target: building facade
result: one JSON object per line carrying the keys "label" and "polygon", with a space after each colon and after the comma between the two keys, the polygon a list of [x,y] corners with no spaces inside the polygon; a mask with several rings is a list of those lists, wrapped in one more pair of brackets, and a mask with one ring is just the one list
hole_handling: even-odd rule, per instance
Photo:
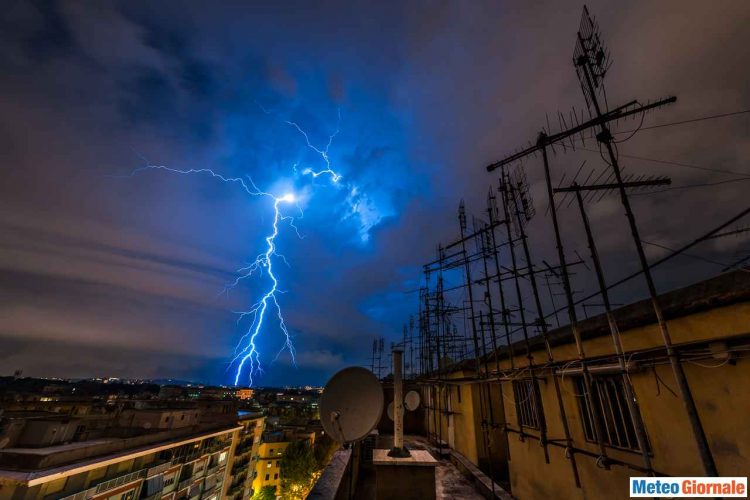
{"label": "building facade", "polygon": [[256,463],[260,447],[261,439],[264,428],[265,417],[259,413],[246,412],[240,411],[239,418],[239,423],[242,427],[233,458],[228,480],[229,485],[226,494],[227,498],[235,500],[251,498],[254,494],[253,481],[255,477]]}
{"label": "building facade", "polygon": [[[235,444],[238,440],[241,427],[232,427],[136,446],[145,439],[132,438],[126,443],[109,440],[87,441],[33,448],[7,448],[0,451],[0,500],[62,499],[67,500],[128,500],[141,498],[173,500],[197,498],[215,500],[222,498],[227,486],[228,466],[232,461]],[[137,445],[125,451],[113,451],[124,445]]]}
{"label": "building facade", "polygon": [[279,496],[282,476],[281,467],[281,461],[287,447],[293,442],[306,441],[311,447],[315,445],[316,431],[302,427],[289,427],[271,431],[267,431],[263,433],[256,457],[254,477],[252,485],[255,494],[265,487],[274,487]]}
{"label": "building facade", "polygon": [[[435,441],[440,440],[510,488],[512,495],[520,500],[550,498],[629,498],[629,477],[646,475],[703,476],[703,463],[686,408],[649,301],[643,301],[615,310],[613,317],[622,346],[622,355],[617,354],[610,321],[603,315],[580,321],[579,326],[591,384],[585,382],[582,362],[568,326],[549,332],[546,343],[541,336],[503,348],[481,360],[479,378],[475,361],[466,362],[438,374],[424,386],[425,430]],[[672,341],[697,410],[697,416],[708,441],[711,456],[721,476],[746,476],[750,466],[750,427],[742,423],[750,412],[750,400],[746,396],[750,381],[750,272],[736,271],[660,296]]]}
{"label": "building facade", "polygon": [[278,496],[281,483],[281,462],[284,452],[292,441],[276,441],[274,442],[262,442],[259,447],[252,486],[254,492],[258,492],[265,487],[274,487]]}

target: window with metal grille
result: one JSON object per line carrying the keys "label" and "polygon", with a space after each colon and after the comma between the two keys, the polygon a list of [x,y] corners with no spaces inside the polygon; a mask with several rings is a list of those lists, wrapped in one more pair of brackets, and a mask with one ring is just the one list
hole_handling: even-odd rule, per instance
{"label": "window with metal grille", "polygon": [[538,391],[538,386],[535,380],[531,379],[513,380],[516,411],[519,425],[529,428],[540,429],[540,423],[541,409],[539,404]]}
{"label": "window with metal grille", "polygon": [[[576,394],[582,419],[584,433],[587,441],[596,442],[596,436],[593,424],[593,418],[592,403],[597,408],[602,420],[601,427],[603,443],[610,446],[637,451],[640,450],[633,420],[628,407],[623,379],[620,375],[591,377],[591,395],[586,393],[583,377],[575,377]],[[637,404],[634,400],[637,412]]]}

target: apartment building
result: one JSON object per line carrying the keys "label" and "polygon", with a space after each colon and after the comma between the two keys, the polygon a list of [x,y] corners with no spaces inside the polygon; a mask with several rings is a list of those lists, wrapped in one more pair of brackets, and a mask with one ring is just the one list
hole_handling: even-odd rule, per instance
{"label": "apartment building", "polygon": [[242,427],[236,447],[231,468],[229,473],[226,497],[232,500],[246,499],[254,496],[253,481],[255,477],[256,463],[260,448],[265,422],[265,418],[262,413],[239,411],[239,423]]}
{"label": "apartment building", "polygon": [[263,435],[258,451],[253,484],[253,489],[256,493],[265,487],[274,486],[278,495],[281,482],[281,461],[286,449],[292,442],[301,441],[307,441],[311,447],[315,444],[316,432],[297,428],[287,428],[273,431],[266,431]]}
{"label": "apartment building", "polygon": [[185,410],[148,408],[143,410],[129,409],[110,416],[99,415],[89,418],[37,411],[5,412],[0,421],[0,500],[52,499],[59,500],[129,500],[139,498],[153,500],[203,499],[216,500],[223,497],[228,487],[229,468],[243,427],[224,419],[204,424],[197,421],[194,407]]}

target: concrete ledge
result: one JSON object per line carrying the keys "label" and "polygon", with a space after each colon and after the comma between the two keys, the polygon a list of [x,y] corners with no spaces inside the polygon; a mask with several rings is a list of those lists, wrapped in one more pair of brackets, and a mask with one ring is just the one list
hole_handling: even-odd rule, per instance
{"label": "concrete ledge", "polygon": [[384,465],[413,466],[437,466],[437,461],[427,450],[410,450],[410,455],[412,456],[401,458],[388,456],[389,450],[381,449],[375,449],[373,452],[373,464],[377,466]]}
{"label": "concrete ledge", "polygon": [[451,462],[467,477],[472,481],[477,489],[485,498],[505,500],[514,500],[512,496],[506,491],[496,482],[493,484],[490,478],[464,456],[451,448],[450,453]]}
{"label": "concrete ledge", "polygon": [[335,500],[341,487],[342,483],[349,466],[352,453],[352,449],[341,449],[336,452],[309,494],[306,499],[327,500]]}

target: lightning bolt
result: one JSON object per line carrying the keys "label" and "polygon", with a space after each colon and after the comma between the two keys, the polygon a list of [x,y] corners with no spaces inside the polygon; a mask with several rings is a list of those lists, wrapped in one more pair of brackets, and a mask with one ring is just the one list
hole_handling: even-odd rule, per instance
{"label": "lightning bolt", "polygon": [[[293,216],[285,214],[281,206],[294,204],[302,215],[302,210],[294,193],[290,192],[279,196],[260,190],[250,177],[227,177],[207,168],[195,169],[179,169],[161,165],[147,165],[131,171],[130,177],[147,170],[162,170],[170,173],[186,175],[197,174],[207,175],[224,183],[237,185],[249,195],[256,197],[266,197],[273,201],[274,216],[271,233],[265,237],[266,247],[251,263],[238,269],[234,281],[226,285],[223,291],[226,292],[235,287],[243,280],[265,272],[270,280],[270,286],[258,301],[244,311],[236,311],[238,324],[247,318],[252,319],[249,326],[236,345],[229,367],[236,365],[234,384],[238,386],[243,370],[247,369],[249,384],[253,386],[253,374],[262,373],[261,356],[256,342],[262,331],[267,315],[275,313],[279,328],[284,336],[284,342],[275,359],[286,349],[290,354],[293,363],[296,367],[296,351],[290,334],[286,325],[278,298],[278,294],[283,292],[279,289],[279,280],[274,271],[274,260],[278,259],[288,264],[284,256],[277,251],[276,239],[280,233],[280,223],[285,222],[301,238]],[[294,122],[283,120],[288,125],[295,128],[304,138],[307,146],[321,157],[325,165],[325,169],[315,170],[306,167],[301,173],[316,178],[322,175],[329,175],[333,184],[337,184],[343,177],[333,169],[329,151],[334,140],[340,131],[341,114],[339,109],[336,130],[330,135],[324,148],[319,148],[313,145],[304,129]],[[272,114],[259,104],[257,105],[267,114]],[[352,193],[356,194],[356,188],[352,187]]]}
{"label": "lightning bolt", "polygon": [[[291,203],[295,202],[295,196],[289,193],[281,197],[277,197],[266,193],[258,193],[272,197],[274,210],[273,230],[271,234],[265,238],[267,245],[266,251],[258,256],[252,264],[246,268],[247,272],[236,280],[235,283],[242,279],[251,275],[255,270],[264,268],[272,282],[271,288],[247,311],[241,313],[238,321],[247,316],[252,316],[252,323],[246,334],[241,338],[235,351],[236,355],[231,362],[230,366],[239,360],[235,377],[235,385],[239,385],[239,380],[245,363],[249,362],[249,377],[250,385],[253,385],[253,371],[261,371],[260,356],[255,341],[261,329],[266,311],[270,301],[275,308],[280,328],[285,337],[284,347],[288,349],[296,367],[295,349],[292,340],[285,323],[277,296],[278,288],[278,280],[273,271],[273,262],[272,257],[278,257],[275,240],[279,233],[279,222],[283,220],[291,220],[293,225],[293,218],[289,216],[282,216],[280,208],[280,203]],[[247,340],[245,347],[239,350],[246,338]]]}
{"label": "lightning bolt", "polygon": [[326,167],[318,171],[308,167],[302,170],[302,175],[309,175],[314,179],[322,175],[329,175],[333,184],[340,188],[344,188],[347,193],[346,202],[350,209],[347,217],[353,217],[358,219],[360,224],[360,237],[363,242],[367,242],[370,236],[368,231],[380,222],[381,216],[370,199],[362,193],[358,185],[352,182],[340,182],[343,176],[332,168],[332,163],[329,155],[329,151],[334,140],[340,132],[341,112],[338,108],[338,119],[336,129],[328,138],[326,145],[323,149],[315,146],[311,141],[306,131],[295,122],[281,118],[275,113],[268,110],[256,101],[256,105],[266,114],[275,116],[283,122],[297,130],[303,137],[308,148],[320,156]]}
{"label": "lightning bolt", "polygon": [[308,147],[319,155],[324,161],[326,165],[326,168],[319,171],[315,171],[311,168],[307,168],[302,171],[303,174],[310,175],[314,178],[326,174],[330,175],[333,183],[338,183],[342,176],[336,172],[331,167],[331,162],[329,156],[329,151],[333,141],[340,131],[341,114],[339,108],[337,127],[334,133],[330,135],[327,143],[324,149],[319,149],[312,144],[307,133],[295,122],[284,120],[284,122],[295,128],[304,138]]}

